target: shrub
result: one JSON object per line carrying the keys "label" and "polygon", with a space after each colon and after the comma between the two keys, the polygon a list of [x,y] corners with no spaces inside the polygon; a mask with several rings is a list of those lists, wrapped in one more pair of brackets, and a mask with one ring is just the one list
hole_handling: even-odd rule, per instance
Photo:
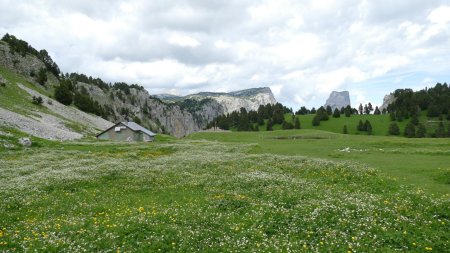
{"label": "shrub", "polygon": [[32,104],[33,103],[37,105],[42,105],[43,101],[43,99],[40,95],[39,97],[33,96],[32,100]]}
{"label": "shrub", "polygon": [[347,125],[344,125],[343,130],[343,134],[348,134],[348,132]]}

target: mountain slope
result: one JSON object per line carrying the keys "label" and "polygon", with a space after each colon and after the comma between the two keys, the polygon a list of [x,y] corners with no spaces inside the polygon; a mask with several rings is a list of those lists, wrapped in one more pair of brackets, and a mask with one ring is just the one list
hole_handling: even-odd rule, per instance
{"label": "mountain slope", "polygon": [[[248,110],[256,110],[259,105],[276,102],[269,88],[258,88],[228,93],[200,93],[185,97],[167,96],[158,97],[152,96],[141,86],[135,84],[131,85],[121,82],[112,84],[108,84],[100,79],[89,77],[83,74],[73,73],[64,75],[60,73],[59,68],[45,50],[36,50],[26,42],[8,34],[0,41],[0,69],[3,76],[0,81],[9,84],[1,87],[0,93],[3,98],[0,104],[2,109],[1,125],[13,126],[33,135],[54,139],[70,139],[94,135],[114,122],[132,120],[156,132],[167,133],[177,137],[181,137],[200,130],[206,127],[208,123],[218,116],[244,107]],[[69,105],[75,106],[65,106],[52,99],[56,90],[64,90]],[[43,98],[44,103],[40,105],[31,104],[32,96]],[[169,98],[173,101],[162,100]],[[107,120],[100,120],[99,116]]]}
{"label": "mountain slope", "polygon": [[[15,128],[31,135],[47,139],[55,139],[64,140],[77,139],[87,135],[93,135],[99,131],[112,125],[112,123],[97,116],[85,113],[73,107],[66,106],[47,96],[44,88],[38,87],[21,76],[11,72],[0,66],[0,79],[5,84],[0,87],[0,128]],[[43,103],[40,105],[32,103],[32,96],[42,98]]]}

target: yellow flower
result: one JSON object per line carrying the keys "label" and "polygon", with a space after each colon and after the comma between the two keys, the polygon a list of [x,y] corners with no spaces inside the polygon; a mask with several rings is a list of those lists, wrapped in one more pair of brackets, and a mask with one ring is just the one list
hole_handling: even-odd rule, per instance
{"label": "yellow flower", "polygon": [[143,207],[139,207],[138,211],[140,212],[144,212],[144,208]]}
{"label": "yellow flower", "polygon": [[432,247],[425,247],[425,250],[428,251],[432,251]]}

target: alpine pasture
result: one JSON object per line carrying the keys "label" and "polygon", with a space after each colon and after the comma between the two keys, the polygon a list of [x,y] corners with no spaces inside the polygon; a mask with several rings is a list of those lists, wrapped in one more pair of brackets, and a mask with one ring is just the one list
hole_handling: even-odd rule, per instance
{"label": "alpine pasture", "polygon": [[28,149],[0,150],[0,192],[2,196],[0,218],[0,252],[38,251],[43,252],[358,252],[377,251],[446,252],[450,247],[450,166],[449,139],[411,139],[392,137],[345,135],[314,130],[287,130],[268,132],[197,133],[181,140],[159,135],[154,143],[82,142],[54,142],[33,138],[35,145]]}

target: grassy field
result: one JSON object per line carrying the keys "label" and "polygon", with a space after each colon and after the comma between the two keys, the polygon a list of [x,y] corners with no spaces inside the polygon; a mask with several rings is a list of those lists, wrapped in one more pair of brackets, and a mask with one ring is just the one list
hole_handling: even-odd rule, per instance
{"label": "grassy field", "polygon": [[36,145],[30,149],[0,150],[0,195],[0,251],[87,252],[326,252],[408,251],[417,252],[431,251],[442,252],[449,250],[450,195],[449,140],[415,139],[340,135],[321,131],[298,130],[251,133],[198,133],[180,141],[163,135],[152,144],[137,144],[87,141],[60,143],[35,139]]}
{"label": "grassy field", "polygon": [[[372,135],[379,136],[388,136],[389,125],[393,122],[390,119],[388,114],[382,115],[351,115],[351,117],[346,117],[342,115],[338,118],[329,117],[329,120],[321,122],[319,126],[313,126],[312,123],[315,114],[310,114],[306,115],[297,115],[300,120],[302,129],[309,129],[327,131],[335,133],[343,133],[344,124],[347,126],[348,134],[355,135],[367,135],[367,132],[357,130],[357,127],[360,120],[364,123],[368,119],[373,129]],[[430,118],[426,117],[426,111],[422,111],[419,117],[419,122],[425,125],[428,134],[434,133],[439,123],[439,118]],[[405,119],[402,121],[397,123],[400,129],[401,134],[403,134],[405,127],[410,119]],[[442,120],[446,129],[447,129],[450,123],[446,118],[445,114]],[[293,123],[291,114],[285,114],[285,121]],[[282,128],[280,124],[273,125],[273,130],[281,130]],[[266,131],[267,119],[264,126],[259,126],[259,131]],[[232,130],[236,132],[236,129]]]}

